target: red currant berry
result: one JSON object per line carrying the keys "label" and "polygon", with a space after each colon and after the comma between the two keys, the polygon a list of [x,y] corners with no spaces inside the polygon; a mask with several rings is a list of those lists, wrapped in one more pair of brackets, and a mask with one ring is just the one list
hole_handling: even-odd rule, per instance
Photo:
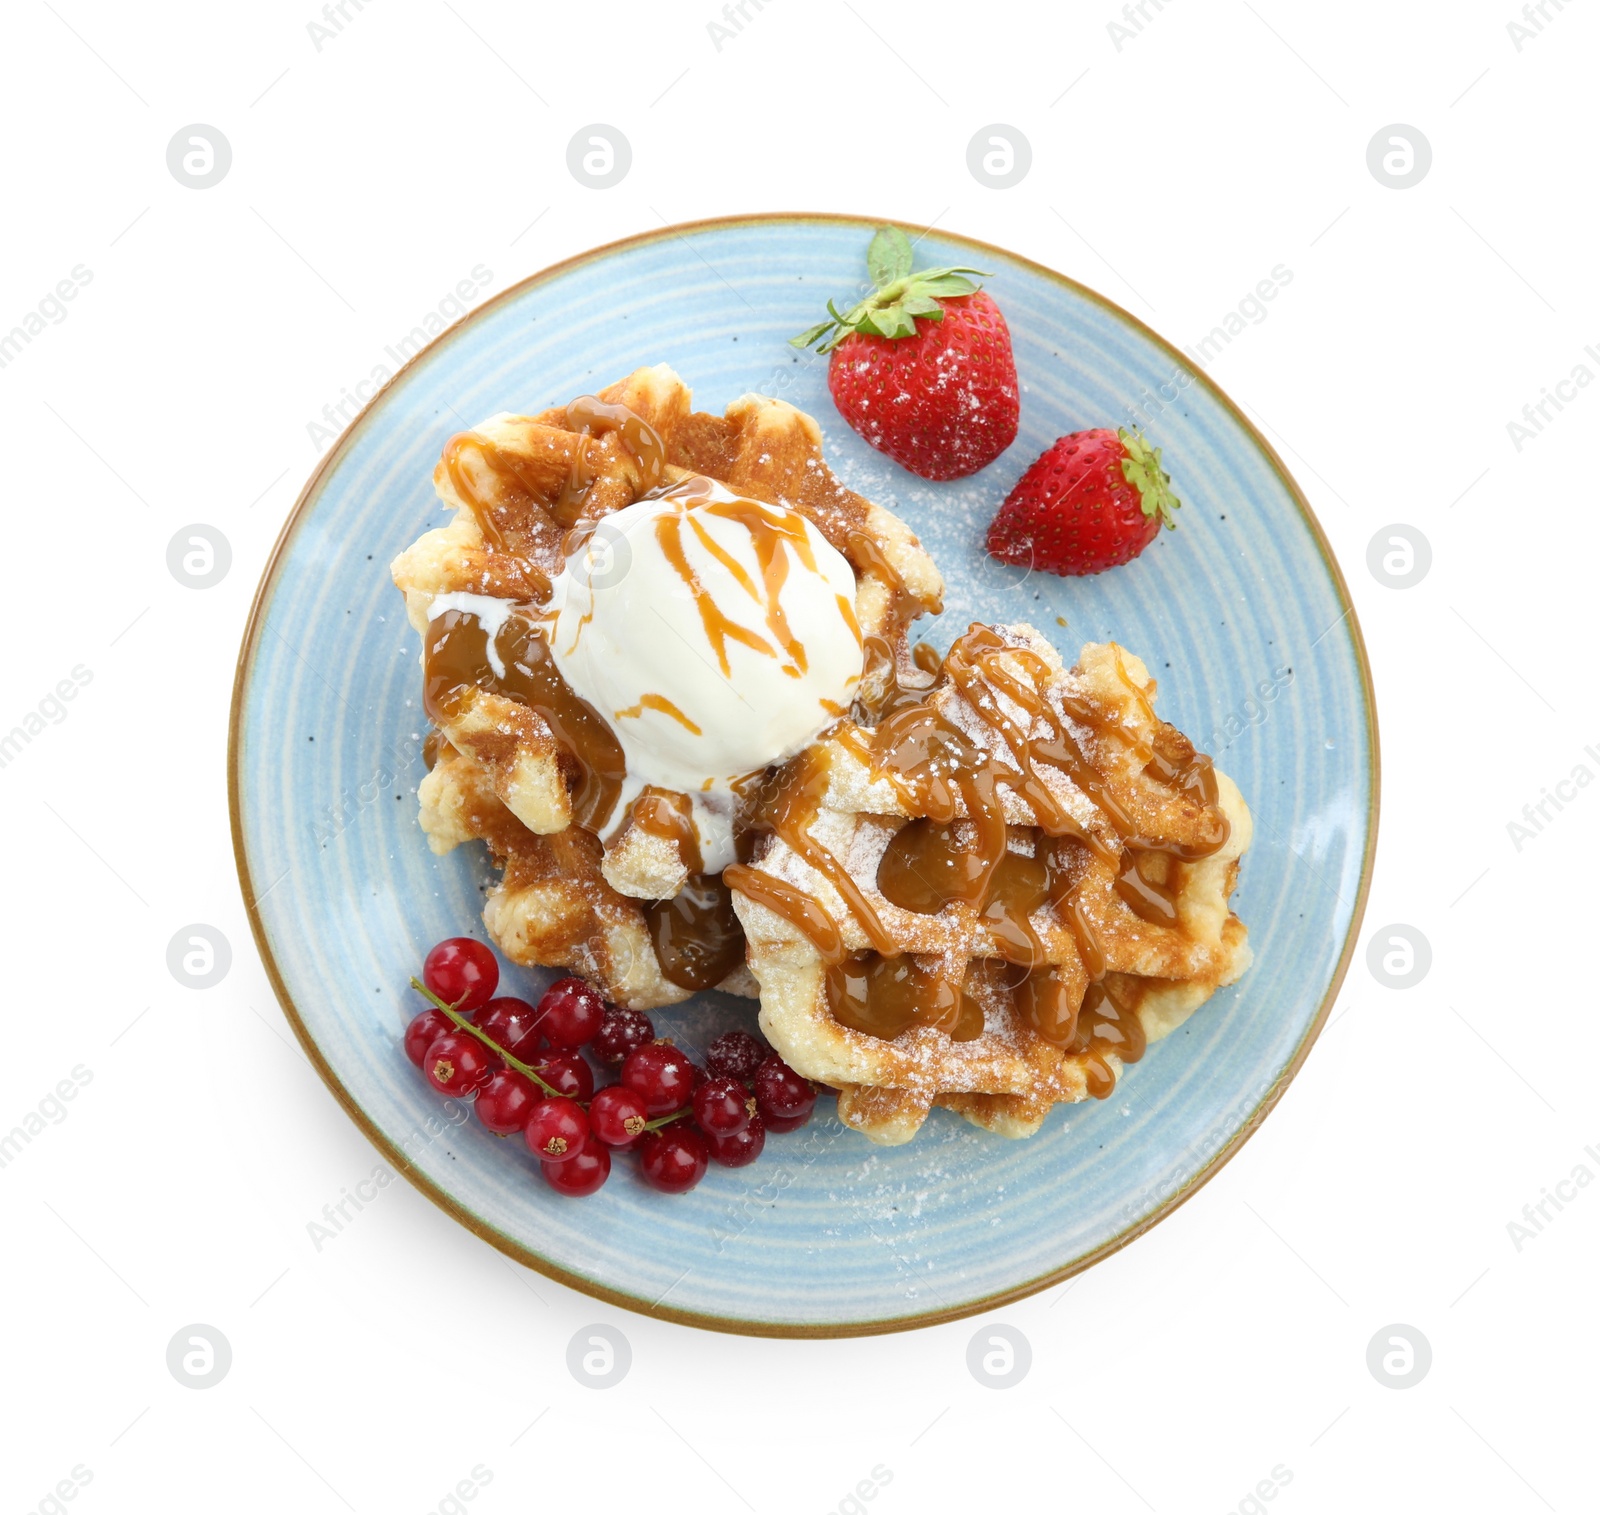
{"label": "red currant berry", "polygon": [[557,981],[546,990],[538,1005],[540,1032],[554,1045],[565,1048],[578,1048],[593,1040],[602,1023],[606,1008],[604,999],[591,985],[576,977],[568,976]]}
{"label": "red currant berry", "polygon": [[596,1139],[610,1147],[626,1147],[644,1133],[648,1115],[644,1100],[633,1090],[619,1084],[609,1086],[596,1092],[590,1102],[589,1115],[591,1129]]}
{"label": "red currant berry", "polygon": [[502,1068],[492,1074],[478,1094],[476,1112],[483,1124],[496,1135],[512,1135],[524,1129],[532,1111],[544,1095],[525,1075],[511,1069]]}
{"label": "red currant berry", "polygon": [[707,1063],[711,1075],[747,1082],[753,1079],[761,1063],[770,1054],[770,1049],[747,1031],[733,1030],[720,1035],[711,1044],[707,1053]]}
{"label": "red currant berry", "polygon": [[811,1117],[809,1112],[801,1115],[787,1118],[774,1116],[768,1117],[763,1117],[765,1128],[769,1133],[782,1134],[791,1132],[806,1125]]}
{"label": "red currant berry", "polygon": [[611,1154],[607,1146],[587,1139],[575,1153],[571,1153],[562,1162],[544,1161],[539,1164],[545,1181],[559,1193],[572,1197],[583,1197],[594,1193],[604,1184],[611,1170]]}
{"label": "red currant berry", "polygon": [[816,1102],[817,1094],[814,1086],[791,1068],[778,1055],[774,1054],[765,1059],[757,1071],[754,1082],[758,1106],[770,1130],[780,1130],[777,1121],[808,1117]]}
{"label": "red currant berry", "polygon": [[707,1136],[730,1136],[743,1129],[755,1112],[754,1102],[745,1085],[729,1077],[713,1077],[700,1084],[694,1091],[692,1101],[694,1121]]}
{"label": "red currant berry", "polygon": [[710,1158],[720,1165],[728,1167],[742,1167],[755,1161],[763,1150],[765,1139],[765,1127],[761,1116],[757,1113],[743,1129],[725,1136],[707,1135],[706,1140]]}
{"label": "red currant berry", "polygon": [[452,1031],[435,1038],[424,1057],[423,1070],[429,1082],[439,1091],[453,1096],[467,1096],[482,1087],[500,1066],[499,1062],[480,1041],[464,1032]]}
{"label": "red currant berry", "polygon": [[664,1193],[682,1193],[694,1187],[705,1174],[709,1155],[705,1137],[692,1127],[680,1123],[647,1134],[640,1146],[641,1174],[648,1185]]}
{"label": "red currant berry", "polygon": [[606,1010],[591,1049],[601,1061],[613,1066],[619,1066],[633,1050],[652,1041],[655,1035],[653,1024],[648,1016],[639,1011],[612,1007]]}
{"label": "red currant berry", "polygon": [[427,1052],[435,1039],[456,1029],[453,1022],[440,1011],[431,1008],[415,1016],[405,1032],[404,1045],[407,1057],[420,1068]]}
{"label": "red currant berry", "polygon": [[462,1014],[471,1011],[487,1003],[493,995],[499,979],[499,967],[493,952],[485,945],[471,938],[457,937],[440,942],[428,953],[424,963],[423,978],[429,989],[443,1001]]}
{"label": "red currant berry", "polygon": [[534,1065],[541,1078],[561,1095],[577,1101],[587,1101],[594,1092],[594,1075],[586,1060],[574,1053],[551,1056]]}
{"label": "red currant berry", "polygon": [[567,1097],[544,1098],[532,1107],[525,1126],[525,1138],[530,1151],[543,1160],[554,1163],[565,1161],[582,1150],[590,1129],[589,1119],[581,1105]]}
{"label": "red currant berry", "polygon": [[652,1118],[682,1109],[691,1096],[697,1071],[686,1055],[668,1041],[654,1041],[634,1050],[623,1063],[620,1074],[621,1082],[642,1097]]}
{"label": "red currant berry", "polygon": [[525,1063],[535,1061],[543,1048],[543,1040],[537,1026],[537,1010],[526,1001],[511,996],[492,999],[473,1017],[474,1023],[487,1036],[507,1052]]}

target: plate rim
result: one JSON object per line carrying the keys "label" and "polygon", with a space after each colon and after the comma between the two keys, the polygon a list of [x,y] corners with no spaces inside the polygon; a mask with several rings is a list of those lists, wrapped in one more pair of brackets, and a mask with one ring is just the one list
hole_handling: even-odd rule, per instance
{"label": "plate rim", "polygon": [[[651,1318],[728,1334],[787,1339],[841,1339],[920,1329],[973,1316],[1019,1301],[1084,1272],[1149,1232],[1215,1177],[1266,1119],[1298,1073],[1323,1029],[1345,979],[1363,923],[1375,864],[1380,814],[1381,766],[1375,689],[1365,639],[1343,572],[1316,514],[1280,455],[1234,400],[1206,372],[1191,364],[1177,347],[1110,298],[1057,270],[996,244],[940,227],[846,213],[778,211],[694,219],[617,238],[555,262],[511,284],[453,322],[395,371],[357,412],[313,470],[278,533],[253,596],[235,668],[227,735],[229,819],[237,876],[253,939],[277,1000],[308,1059],[337,1102],[393,1169],[467,1230],[522,1265],[599,1301]],[[916,237],[935,235],[982,253],[996,254],[1110,312],[1182,366],[1241,427],[1301,512],[1346,614],[1363,697],[1370,770],[1366,840],[1358,889],[1342,950],[1316,1015],[1273,1085],[1203,1168],[1151,1212],[1072,1262],[974,1301],[899,1316],[826,1324],[762,1321],[662,1306],[571,1272],[488,1224],[407,1160],[345,1088],[303,1022],[272,951],[250,871],[243,829],[241,734],[250,681],[268,609],[287,551],[331,471],[346,453],[357,431],[403,377],[497,307],[567,271],[637,246],[710,230],[798,222],[856,226],[867,230],[890,224]]]}

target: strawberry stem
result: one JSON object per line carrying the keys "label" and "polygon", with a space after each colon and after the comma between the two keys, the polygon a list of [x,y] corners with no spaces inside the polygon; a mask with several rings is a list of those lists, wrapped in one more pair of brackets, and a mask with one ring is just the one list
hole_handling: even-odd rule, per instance
{"label": "strawberry stem", "polygon": [[913,249],[903,230],[887,225],[877,232],[868,251],[868,266],[875,285],[875,291],[842,315],[830,298],[826,305],[832,320],[820,323],[790,339],[791,344],[802,349],[816,344],[820,354],[828,354],[850,335],[857,332],[896,340],[917,334],[916,319],[943,320],[942,300],[974,293],[979,288],[968,275],[983,279],[991,276],[975,268],[951,266],[912,272]]}

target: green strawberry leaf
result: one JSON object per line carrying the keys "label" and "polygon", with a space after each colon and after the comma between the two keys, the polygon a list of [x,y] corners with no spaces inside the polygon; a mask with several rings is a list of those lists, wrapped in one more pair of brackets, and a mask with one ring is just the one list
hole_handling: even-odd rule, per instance
{"label": "green strawberry leaf", "polygon": [[979,287],[969,279],[953,272],[936,273],[931,277],[927,274],[918,274],[910,285],[909,293],[934,297],[954,297],[973,293]]}
{"label": "green strawberry leaf", "polygon": [[791,345],[803,349],[810,346],[832,329],[837,323],[831,319],[820,323],[795,337],[789,339]]}
{"label": "green strawberry leaf", "polygon": [[896,304],[877,314],[877,322],[880,331],[885,337],[893,339],[916,334],[915,321],[902,305]]}
{"label": "green strawberry leaf", "polygon": [[1123,428],[1117,434],[1126,454],[1120,465],[1124,479],[1136,488],[1140,496],[1143,513],[1147,517],[1160,516],[1166,529],[1175,529],[1174,513],[1182,503],[1170,489],[1171,479],[1161,465],[1161,449],[1151,447],[1140,433]]}
{"label": "green strawberry leaf", "polygon": [[868,268],[875,285],[875,291],[842,315],[831,299],[827,307],[832,320],[819,323],[789,340],[791,345],[802,349],[816,344],[819,354],[831,353],[850,333],[859,332],[894,339],[915,336],[917,317],[937,322],[945,315],[940,300],[971,294],[979,288],[972,279],[991,277],[981,270],[964,267],[941,267],[913,273],[914,249],[901,229],[885,225],[875,233],[867,253]]}
{"label": "green strawberry leaf", "polygon": [[893,226],[884,226],[878,230],[870,244],[867,257],[869,273],[878,289],[882,289],[896,281],[905,278],[911,271],[914,256],[910,242],[902,230]]}

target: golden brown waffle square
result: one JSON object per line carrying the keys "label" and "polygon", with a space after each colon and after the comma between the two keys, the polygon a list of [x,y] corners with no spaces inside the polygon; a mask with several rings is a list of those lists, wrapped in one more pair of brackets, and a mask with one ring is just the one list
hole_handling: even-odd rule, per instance
{"label": "golden brown waffle square", "polygon": [[[576,533],[656,487],[699,473],[716,479],[734,492],[801,512],[850,563],[857,577],[855,615],[865,637],[879,637],[907,667],[905,626],[919,614],[939,610],[943,587],[937,568],[903,521],[840,484],[824,461],[816,422],[782,401],[747,394],[719,417],[692,411],[690,391],[669,367],[640,369],[590,400],[530,416],[499,415],[449,441],[433,477],[437,494],[456,514],[449,525],[428,532],[395,559],[391,571],[415,628],[426,635],[434,597],[455,592],[536,604],[561,568]],[[683,999],[689,992],[661,977],[637,901],[671,898],[689,872],[675,844],[629,823],[605,846],[573,823],[574,764],[530,706],[491,689],[475,688],[437,714],[441,757],[421,789],[421,821],[437,853],[473,837],[486,841],[507,875],[491,896],[484,917],[497,944],[518,962],[570,967],[590,975],[615,1002],[645,1009]],[[740,968],[722,988],[753,993],[748,972]]]}
{"label": "golden brown waffle square", "polygon": [[[890,1038],[840,1024],[829,990],[825,959],[806,932],[735,886],[734,899],[760,990],[762,1030],[795,1069],[838,1090],[840,1118],[881,1144],[909,1141],[936,1103],[1007,1137],[1033,1134],[1053,1104],[1109,1094],[1125,1063],[1180,1023],[1219,986],[1235,981],[1251,961],[1244,927],[1227,906],[1251,832],[1250,814],[1235,785],[1219,772],[1210,805],[1170,781],[1172,772],[1195,759],[1190,743],[1153,713],[1155,684],[1142,663],[1115,644],[1088,644],[1070,672],[1046,639],[1027,625],[990,631],[996,650],[978,664],[983,682],[961,688],[945,673],[921,698],[987,752],[1012,781],[1002,785],[1008,850],[1031,858],[1050,848],[1063,888],[1028,916],[1034,943],[1006,954],[976,905],[952,900],[932,915],[900,908],[879,889],[880,865],[901,827],[923,814],[876,764],[869,734],[842,725],[811,756],[812,791],[822,798],[805,828],[807,846],[827,855],[820,869],[775,834],[761,841],[753,868],[819,903],[837,928],[845,952],[904,954],[917,972],[965,987],[982,1011],[982,1028],[963,1041],[934,1026],[913,1024]],[[1049,843],[1024,795],[1024,772],[995,734],[996,713],[1036,743],[1049,741],[1051,720],[1035,719],[1010,696],[1030,684],[1074,737],[1093,777],[1040,762],[1032,770],[1058,804],[1068,836]],[[1020,957],[1028,968],[1053,970],[1078,1008],[1076,1033],[1048,1041],[1019,1008],[1014,993]],[[1128,906],[1118,887],[1133,842],[1171,908],[1171,923],[1147,920]],[[876,923],[866,926],[838,888],[841,870],[866,901]],[[1218,813],[1228,822],[1226,840],[1217,847]],[[964,799],[953,810],[972,825]]]}

